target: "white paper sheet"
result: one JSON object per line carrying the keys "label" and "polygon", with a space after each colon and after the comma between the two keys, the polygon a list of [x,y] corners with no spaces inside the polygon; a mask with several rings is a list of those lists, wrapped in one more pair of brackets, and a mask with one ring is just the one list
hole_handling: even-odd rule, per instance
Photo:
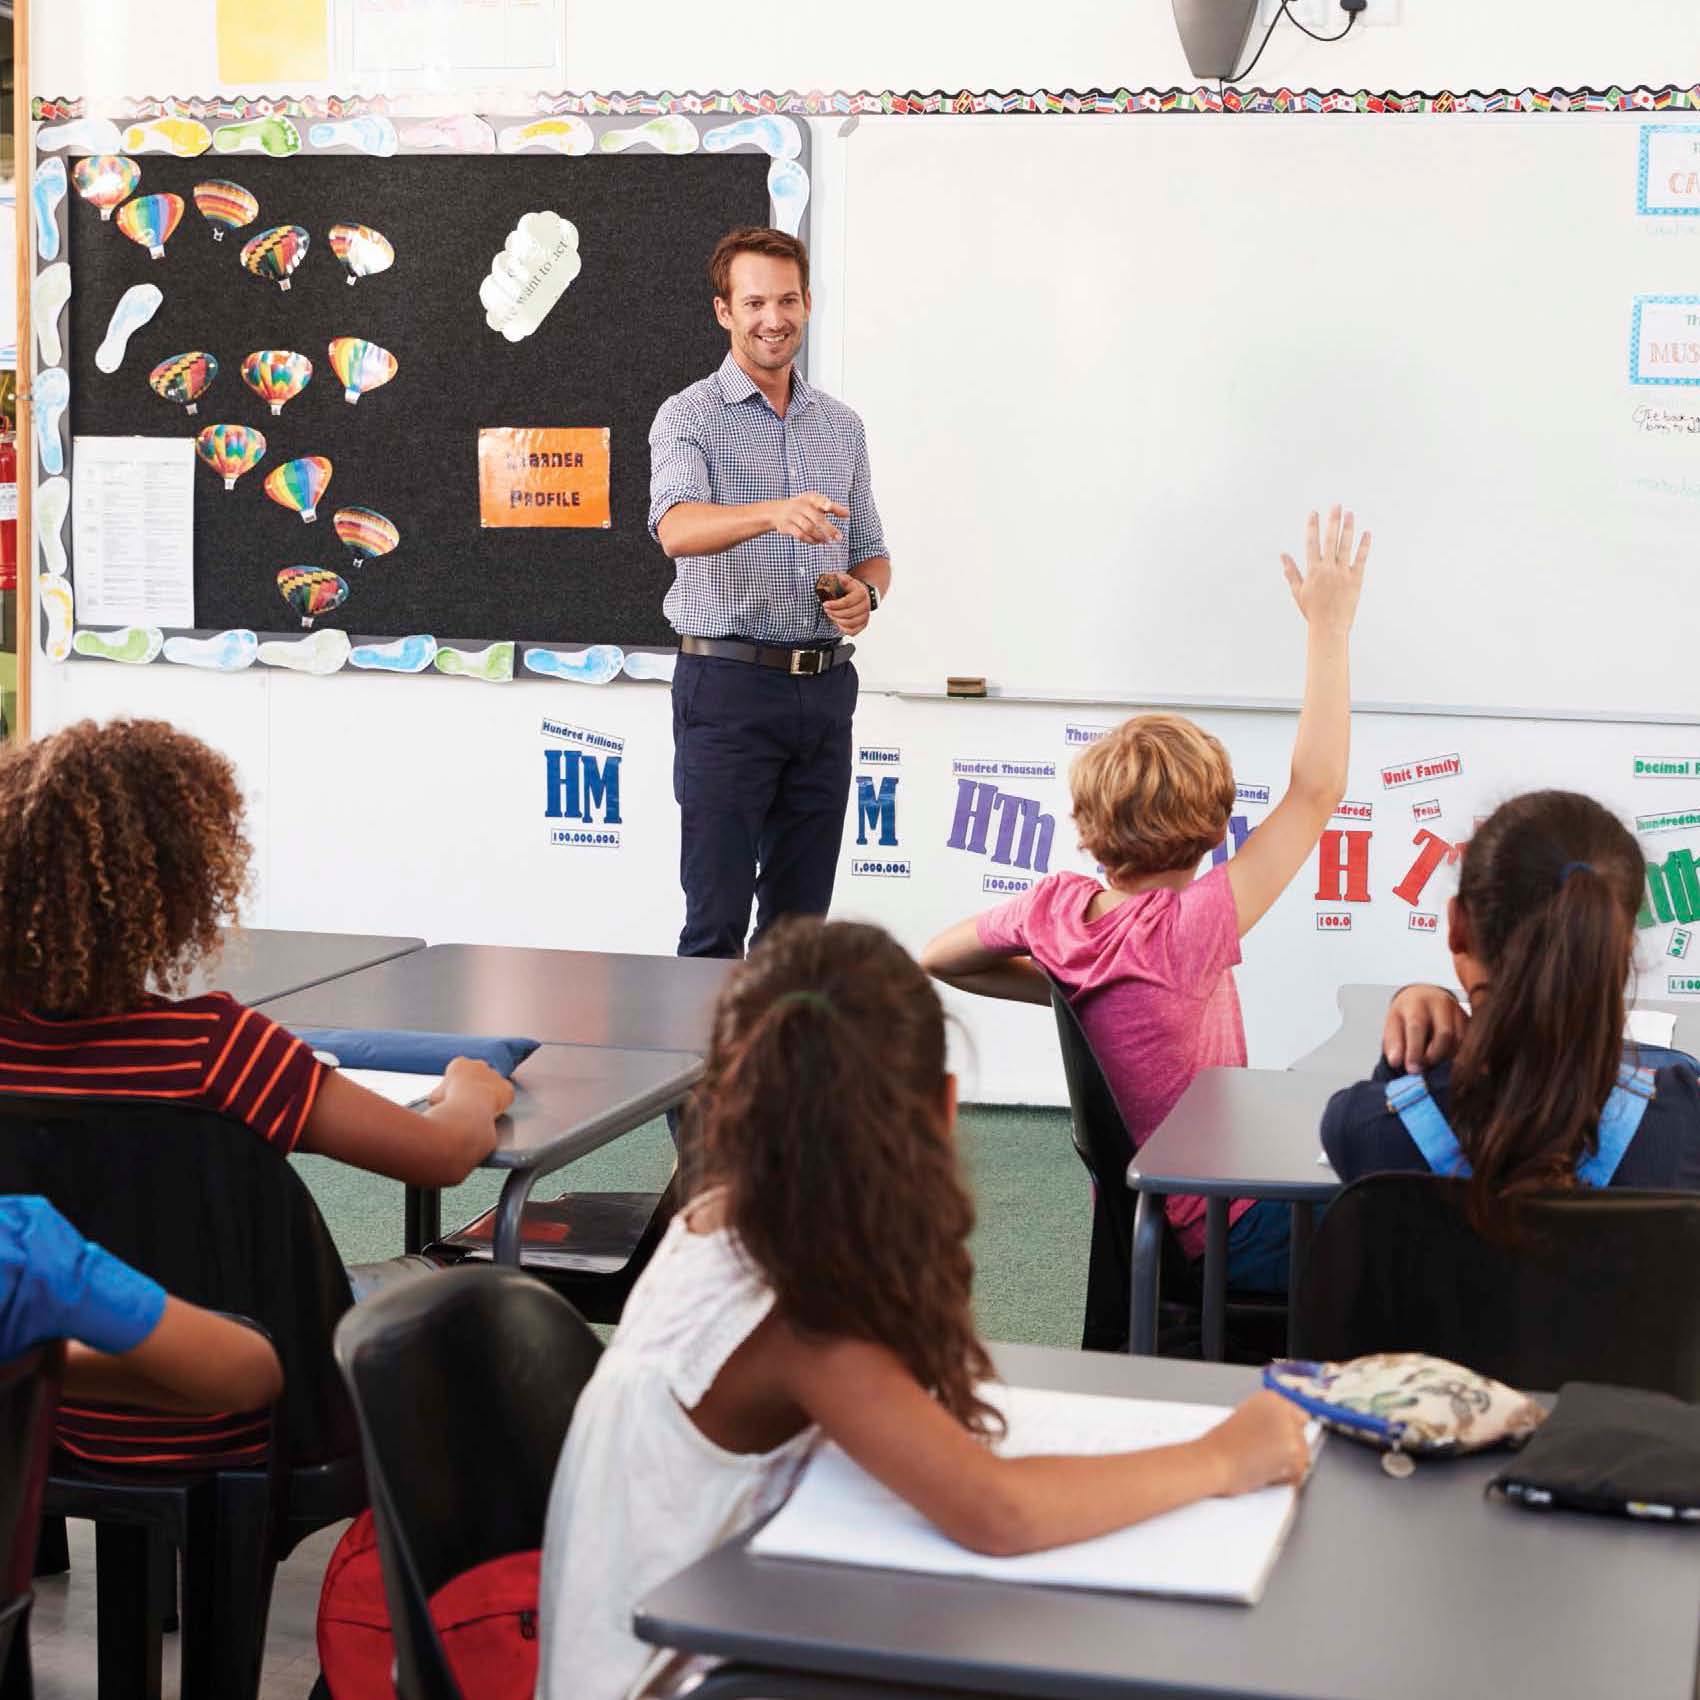
{"label": "white paper sheet", "polygon": [[78,625],[194,627],[193,566],[193,488],[195,453],[194,438],[80,437],[75,439],[74,536]]}
{"label": "white paper sheet", "polygon": [[1632,1008],[1626,1014],[1625,1037],[1639,1044],[1669,1048],[1674,1044],[1675,1013],[1650,1009]]}
{"label": "white paper sheet", "polygon": [[441,1082],[441,1075],[352,1068],[338,1070],[344,1077],[393,1102],[405,1106],[420,1105]]}
{"label": "white paper sheet", "polygon": [[[757,1554],[938,1574],[979,1576],[993,1580],[1256,1603],[1274,1563],[1297,1505],[1297,1490],[1278,1486],[1236,1498],[1206,1500],[1098,1539],[1017,1558],[986,1557],[954,1544],[912,1508],[851,1462],[838,1447],[827,1445],[812,1459],[786,1506],[751,1539]],[[1227,1407],[1126,1399],[997,1386],[982,1390],[1009,1418],[1009,1433],[1000,1450],[1012,1455],[1118,1452],[1189,1441],[1228,1416]],[[1312,1425],[1313,1450],[1320,1432]]]}

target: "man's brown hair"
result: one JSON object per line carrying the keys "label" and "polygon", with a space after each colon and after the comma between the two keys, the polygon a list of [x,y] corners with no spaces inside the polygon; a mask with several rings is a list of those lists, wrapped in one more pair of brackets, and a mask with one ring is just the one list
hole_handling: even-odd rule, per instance
{"label": "man's brown hair", "polygon": [[708,270],[715,297],[731,302],[730,272],[733,259],[739,254],[752,253],[794,262],[798,266],[802,294],[809,292],[809,261],[807,247],[797,238],[770,227],[742,227],[729,232],[718,241],[709,261]]}

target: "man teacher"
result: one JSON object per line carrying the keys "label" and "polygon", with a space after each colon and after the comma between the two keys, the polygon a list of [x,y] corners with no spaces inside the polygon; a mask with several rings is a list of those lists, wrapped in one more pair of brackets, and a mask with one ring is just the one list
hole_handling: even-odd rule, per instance
{"label": "man teacher", "polygon": [[756,904],[756,937],[783,914],[824,914],[830,905],[848,802],[857,683],[849,639],[862,631],[888,592],[892,570],[873,496],[863,422],[847,405],[806,383],[794,368],[810,312],[808,256],[803,243],[774,229],[748,228],[724,236],[709,261],[715,315],[731,345],[718,371],[664,401],[651,428],[651,531],[676,566],[663,610],[681,638],[673,688],[674,786],[682,817],[681,880],[687,901],[680,956],[741,957]]}

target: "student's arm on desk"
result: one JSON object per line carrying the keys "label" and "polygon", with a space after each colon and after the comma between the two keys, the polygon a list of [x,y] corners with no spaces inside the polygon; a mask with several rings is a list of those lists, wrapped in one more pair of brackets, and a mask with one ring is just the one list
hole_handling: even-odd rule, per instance
{"label": "student's arm on desk", "polygon": [[781,1352],[790,1395],[855,1462],[922,1513],[947,1537],[977,1552],[1005,1557],[1090,1539],[1209,1496],[1240,1494],[1276,1482],[1299,1482],[1309,1465],[1304,1414],[1297,1406],[1266,1391],[1254,1395],[1216,1428],[1193,1442],[1116,1455],[1002,1457],[967,1431],[924,1390],[897,1356],[886,1347],[853,1340],[810,1341],[790,1332]]}
{"label": "student's arm on desk", "polygon": [[942,931],[922,951],[919,964],[925,972],[957,989],[981,995],[1045,1005],[1050,1003],[1050,982],[1028,955],[992,951],[981,944],[977,918],[970,917]]}
{"label": "student's arm on desk", "polygon": [[420,1187],[456,1186],[495,1148],[495,1119],[513,1102],[514,1086],[483,1062],[459,1057],[450,1063],[426,1110],[420,1113],[393,1103],[331,1070],[326,1071],[297,1147]]}

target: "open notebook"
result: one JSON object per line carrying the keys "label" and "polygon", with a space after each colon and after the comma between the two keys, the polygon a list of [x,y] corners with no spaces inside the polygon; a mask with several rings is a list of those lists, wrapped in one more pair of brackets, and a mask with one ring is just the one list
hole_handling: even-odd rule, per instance
{"label": "open notebook", "polygon": [[441,1083],[442,1075],[435,1073],[426,1074],[357,1068],[349,1068],[338,1071],[346,1078],[404,1107],[422,1106],[431,1093]]}
{"label": "open notebook", "polygon": [[[861,1470],[835,1445],[824,1446],[811,1460],[785,1507],[751,1538],[755,1554],[928,1573],[1121,1592],[1165,1594],[1252,1604],[1259,1600],[1299,1503],[1297,1490],[1280,1486],[1231,1499],[1210,1499],[1091,1541],[1011,1559],[973,1553],[940,1534],[924,1517]],[[1228,1408],[994,1386],[982,1391],[1008,1417],[1009,1433],[998,1449],[1011,1455],[1130,1451],[1194,1439],[1225,1418]],[[1312,1451],[1320,1444],[1320,1431],[1312,1425]]]}

